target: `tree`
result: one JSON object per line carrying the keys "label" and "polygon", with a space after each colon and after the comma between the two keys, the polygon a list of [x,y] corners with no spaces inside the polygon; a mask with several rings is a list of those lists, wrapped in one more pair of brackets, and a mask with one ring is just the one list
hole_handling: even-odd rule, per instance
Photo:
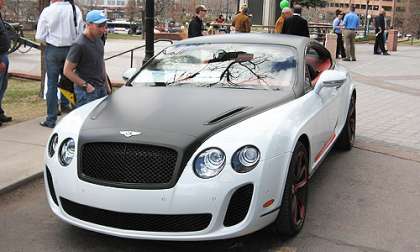
{"label": "tree", "polygon": [[175,6],[175,0],[155,0],[155,16],[156,16],[158,20],[163,21],[169,17],[171,13],[172,8]]}
{"label": "tree", "polygon": [[327,2],[324,0],[301,0],[299,1],[295,1],[295,4],[300,4],[300,5],[308,8],[311,7],[315,8],[318,7],[322,7],[326,6]]}
{"label": "tree", "polygon": [[420,36],[420,3],[415,0],[403,0],[399,7],[401,12],[397,12],[395,17],[394,24],[395,28],[399,28],[404,34],[410,33],[414,36],[415,35]]}
{"label": "tree", "polygon": [[141,18],[142,6],[135,0],[128,0],[127,4],[125,8],[125,14],[130,22],[134,22],[140,20]]}

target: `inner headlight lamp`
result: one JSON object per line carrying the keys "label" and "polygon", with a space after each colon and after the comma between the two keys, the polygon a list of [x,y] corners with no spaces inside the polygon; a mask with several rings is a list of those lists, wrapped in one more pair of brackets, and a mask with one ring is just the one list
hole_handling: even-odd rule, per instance
{"label": "inner headlight lamp", "polygon": [[241,173],[245,173],[250,171],[255,168],[260,160],[260,151],[254,146],[248,145],[243,147],[236,151],[232,157],[232,167],[236,172]]}
{"label": "inner headlight lamp", "polygon": [[72,138],[68,138],[64,140],[60,147],[59,152],[59,159],[60,163],[64,166],[68,166],[71,162],[73,159],[75,152],[75,143],[73,139]]}

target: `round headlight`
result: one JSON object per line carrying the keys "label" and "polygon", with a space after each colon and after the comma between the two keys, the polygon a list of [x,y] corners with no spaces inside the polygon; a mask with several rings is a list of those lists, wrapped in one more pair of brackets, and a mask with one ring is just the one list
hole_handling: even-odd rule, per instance
{"label": "round headlight", "polygon": [[250,171],[256,167],[260,159],[260,153],[258,149],[254,146],[244,146],[235,152],[232,158],[232,166],[234,170],[240,173],[245,173]]}
{"label": "round headlight", "polygon": [[201,152],[194,160],[194,173],[201,178],[211,178],[219,174],[223,169],[226,161],[226,157],[223,151],[217,148],[211,148]]}
{"label": "round headlight", "polygon": [[60,163],[64,166],[68,166],[71,162],[73,159],[75,152],[75,143],[73,139],[71,138],[66,138],[68,139],[64,140],[60,147],[59,152],[59,157]]}
{"label": "round headlight", "polygon": [[48,146],[48,153],[50,158],[53,157],[57,150],[58,144],[58,134],[54,134],[51,138],[49,143]]}

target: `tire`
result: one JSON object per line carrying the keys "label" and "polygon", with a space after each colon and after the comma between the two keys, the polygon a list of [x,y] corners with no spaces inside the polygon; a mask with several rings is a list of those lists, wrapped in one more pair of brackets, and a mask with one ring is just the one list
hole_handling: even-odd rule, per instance
{"label": "tire", "polygon": [[303,226],[306,216],[308,188],[308,181],[309,177],[308,173],[309,159],[308,151],[304,145],[300,142],[298,142],[293,152],[291,162],[289,168],[285,187],[279,212],[276,220],[273,224],[273,229],[276,234],[287,237],[291,237],[299,233]]}
{"label": "tire", "polygon": [[354,144],[355,139],[356,127],[356,96],[352,95],[346,120],[346,122],[342,131],[337,141],[336,147],[341,150],[347,151],[351,150]]}

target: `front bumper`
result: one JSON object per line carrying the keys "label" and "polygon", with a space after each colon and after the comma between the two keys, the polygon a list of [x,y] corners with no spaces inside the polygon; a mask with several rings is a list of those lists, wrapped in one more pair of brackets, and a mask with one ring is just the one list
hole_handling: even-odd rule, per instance
{"label": "front bumper", "polygon": [[[237,174],[228,164],[219,175],[211,179],[199,179],[193,172],[191,162],[187,164],[176,185],[170,189],[150,190],[131,189],[110,187],[94,184],[80,180],[77,174],[76,159],[67,167],[63,167],[52,159],[47,159],[45,173],[46,188],[50,207],[55,214],[65,221],[79,227],[101,233],[128,238],[160,240],[208,240],[232,238],[244,235],[259,230],[273,222],[277,216],[277,211],[284,185],[287,169],[278,169],[286,166],[290,155],[286,154],[261,163],[252,171],[245,174]],[[114,223],[111,219],[120,216],[126,216],[146,218],[152,216],[165,216],[164,222],[186,215],[206,215],[212,215],[207,225],[202,225],[193,231],[186,231],[182,228],[168,231],[164,228],[159,229],[134,230],[131,225],[120,226],[107,224]],[[252,198],[249,204],[249,208],[244,217],[232,225],[226,222],[228,209],[232,207],[232,202],[236,192],[252,184]],[[64,206],[70,202],[76,204],[76,208],[80,206],[95,210],[92,214],[79,209],[80,214],[76,214]],[[104,214],[102,222],[88,216]],[[263,207],[264,203],[274,198],[274,204],[268,207]],[[129,222],[134,219],[127,218],[123,221]],[[167,217],[179,216],[173,219]],[[46,174],[48,168],[50,175]],[[156,223],[153,227],[160,226]]]}

